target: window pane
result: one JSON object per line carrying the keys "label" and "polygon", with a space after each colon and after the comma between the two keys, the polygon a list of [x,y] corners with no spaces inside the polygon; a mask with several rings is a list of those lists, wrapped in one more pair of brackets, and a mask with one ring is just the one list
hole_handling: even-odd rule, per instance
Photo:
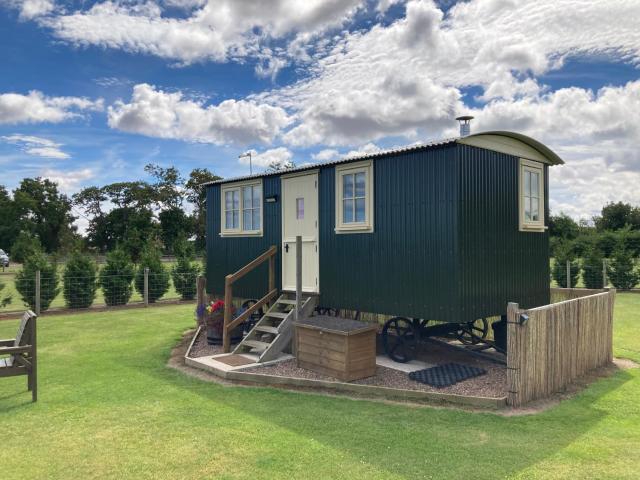
{"label": "window pane", "polygon": [[296,219],[304,219],[304,198],[297,198],[296,201]]}
{"label": "window pane", "polygon": [[353,214],[353,200],[344,200],[343,203],[343,222],[346,223],[351,223],[354,221]]}
{"label": "window pane", "polygon": [[532,221],[539,221],[539,200],[536,198],[532,198],[531,201],[531,217]]}
{"label": "window pane", "polygon": [[[239,228],[239,210],[233,210],[233,223],[232,228],[237,229]],[[238,192],[236,192],[236,197],[238,196]]]}
{"label": "window pane", "polygon": [[233,227],[233,212],[229,210],[226,211],[225,220],[225,228],[230,229],[234,228]]}
{"label": "window pane", "polygon": [[531,196],[531,172],[525,169],[524,174],[524,195],[528,197]]}
{"label": "window pane", "polygon": [[348,175],[343,175],[343,198],[347,199],[348,198],[353,198],[353,187],[354,175],[352,174],[346,174]]}
{"label": "window pane", "polygon": [[531,221],[531,198],[529,197],[525,197],[524,200],[524,213],[525,221]]}
{"label": "window pane", "polygon": [[233,209],[239,209],[239,192],[238,190],[234,190],[233,192],[232,190],[233,198]]}
{"label": "window pane", "polygon": [[261,207],[261,199],[262,197],[261,186],[258,185],[253,187],[253,200],[252,207],[257,208]]}
{"label": "window pane", "polygon": [[243,212],[243,230],[252,230],[254,229],[252,225],[252,210],[250,209],[244,209]]}
{"label": "window pane", "polygon": [[539,173],[537,173],[531,172],[531,196],[537,198],[539,195]]}
{"label": "window pane", "polygon": [[358,222],[364,222],[365,220],[365,198],[355,199],[355,221]]}
{"label": "window pane", "polygon": [[355,196],[358,197],[364,197],[365,195],[365,172],[355,173]]}
{"label": "window pane", "polygon": [[226,191],[225,194],[225,210],[231,210],[233,207],[232,196],[232,192],[230,191]]}
{"label": "window pane", "polygon": [[249,186],[248,187],[244,187],[242,188],[243,200],[243,208],[251,208],[252,204],[252,188],[253,187]]}
{"label": "window pane", "polygon": [[261,228],[260,223],[260,209],[253,209],[252,212],[252,220],[253,228],[254,230],[258,230]]}

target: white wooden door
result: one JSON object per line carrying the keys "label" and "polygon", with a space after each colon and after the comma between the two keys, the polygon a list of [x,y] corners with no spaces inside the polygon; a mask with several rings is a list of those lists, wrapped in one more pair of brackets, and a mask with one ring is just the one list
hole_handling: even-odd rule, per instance
{"label": "white wooden door", "polygon": [[317,172],[282,177],[282,290],[295,291],[296,283],[296,236],[302,236],[302,290],[311,293],[319,293],[318,213],[318,176]]}

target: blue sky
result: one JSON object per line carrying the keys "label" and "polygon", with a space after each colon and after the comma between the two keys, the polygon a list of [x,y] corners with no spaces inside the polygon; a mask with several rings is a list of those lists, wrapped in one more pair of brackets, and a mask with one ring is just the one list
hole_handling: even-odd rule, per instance
{"label": "blue sky", "polygon": [[245,150],[254,150],[258,170],[271,161],[317,162],[351,154],[456,135],[455,115],[475,114],[473,130],[512,129],[534,136],[556,150],[568,163],[551,174],[552,209],[588,219],[607,201],[639,202],[640,160],[636,146],[640,140],[640,83],[638,79],[640,36],[633,19],[640,18],[640,3],[629,0],[615,2],[572,0],[528,2],[505,0],[472,0],[462,3],[421,0],[270,0],[266,2],[197,0],[66,2],[51,0],[0,0],[0,168],[3,184],[13,189],[24,176],[44,176],[57,180],[64,191],[71,194],[88,185],[144,178],[144,164],[176,165],[183,173],[204,166],[223,176],[246,174],[249,168],[236,157]]}

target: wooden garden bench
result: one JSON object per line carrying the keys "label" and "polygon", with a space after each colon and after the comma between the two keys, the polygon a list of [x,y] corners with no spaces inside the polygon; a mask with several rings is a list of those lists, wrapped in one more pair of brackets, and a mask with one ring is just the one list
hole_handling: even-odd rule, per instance
{"label": "wooden garden bench", "polygon": [[32,393],[32,398],[33,402],[37,402],[37,347],[36,322],[37,316],[31,311],[27,311],[23,316],[15,339],[0,340],[0,378],[13,376],[28,375],[28,388]]}

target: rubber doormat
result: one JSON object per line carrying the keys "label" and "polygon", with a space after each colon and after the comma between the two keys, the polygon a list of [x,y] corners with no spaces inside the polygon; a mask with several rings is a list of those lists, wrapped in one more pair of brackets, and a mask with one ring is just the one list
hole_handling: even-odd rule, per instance
{"label": "rubber doormat", "polygon": [[484,369],[476,367],[454,363],[445,364],[409,373],[409,378],[415,381],[439,388],[447,387],[455,384],[461,381],[476,377],[488,373]]}

